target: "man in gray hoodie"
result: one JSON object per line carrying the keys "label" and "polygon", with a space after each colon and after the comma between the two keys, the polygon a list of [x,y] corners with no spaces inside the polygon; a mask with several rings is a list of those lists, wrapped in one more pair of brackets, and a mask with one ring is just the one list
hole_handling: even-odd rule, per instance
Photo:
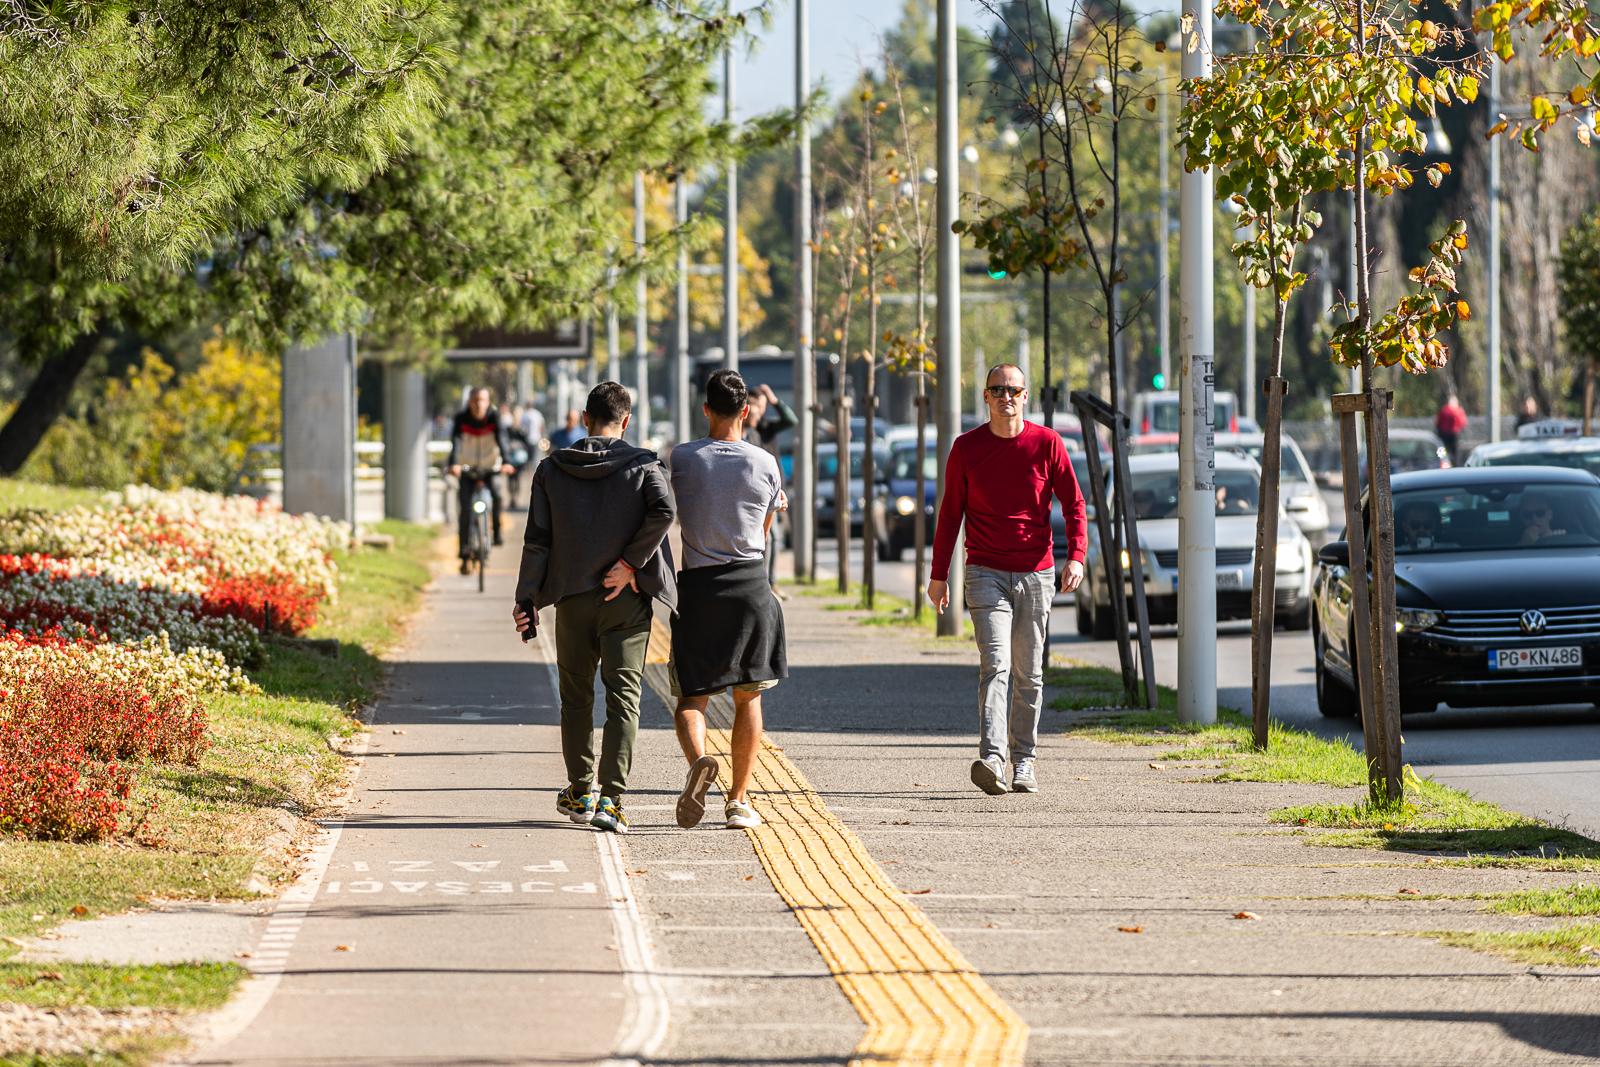
{"label": "man in gray hoodie", "polygon": [[[621,439],[631,420],[631,401],[625,386],[608,380],[590,392],[583,418],[588,436],[546,458],[534,473],[514,614],[518,631],[528,635],[537,628],[537,609],[554,604],[563,754],[570,784],[557,797],[557,810],[575,821],[621,834],[629,829],[622,805],[638,724],[644,664],[655,598],[676,611],[676,580],[666,535],[676,515],[667,475],[655,452],[629,445]],[[594,677],[598,666],[606,694],[606,714],[599,765],[599,792],[595,792],[593,740]]]}

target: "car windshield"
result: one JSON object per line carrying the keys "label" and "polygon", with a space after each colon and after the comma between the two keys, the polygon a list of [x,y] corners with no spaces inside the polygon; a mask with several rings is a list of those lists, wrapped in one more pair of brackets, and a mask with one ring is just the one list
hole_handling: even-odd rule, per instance
{"label": "car windshield", "polygon": [[1391,457],[1399,460],[1432,462],[1437,460],[1441,444],[1430,439],[1420,438],[1390,438],[1389,449]]}
{"label": "car windshield", "polygon": [[1508,482],[1494,485],[1452,486],[1396,492],[1393,497],[1396,554],[1409,555],[1456,551],[1513,550],[1525,548],[1600,547],[1600,486]]}
{"label": "car windshield", "polygon": [[[916,448],[896,450],[892,455],[889,466],[891,480],[913,480],[916,476]],[[929,447],[925,452],[923,468],[925,478],[930,481],[937,480],[937,457],[935,448]]]}
{"label": "car windshield", "polygon": [[[830,479],[836,476],[838,471],[837,450],[829,450],[818,455],[819,478]],[[850,457],[850,478],[859,478],[863,477],[864,449],[851,448]],[[881,451],[875,453],[876,462],[881,465],[886,458]]]}
{"label": "car windshield", "polygon": [[1485,459],[1485,465],[1498,467],[1515,466],[1551,466],[1578,469],[1600,474],[1600,448],[1586,451],[1551,451],[1521,450]]}
{"label": "car windshield", "polygon": [[[1285,481],[1295,481],[1311,483],[1313,479],[1299,455],[1292,445],[1284,444],[1281,447],[1280,470],[1280,480]],[[1250,457],[1260,463],[1264,448],[1264,442],[1252,442],[1228,447]]]}
{"label": "car windshield", "polygon": [[[1177,470],[1149,470],[1133,472],[1131,493],[1136,517],[1141,520],[1174,518],[1178,514],[1179,476]],[[1252,471],[1223,469],[1215,472],[1216,516],[1254,515],[1257,511],[1259,494],[1257,478]]]}

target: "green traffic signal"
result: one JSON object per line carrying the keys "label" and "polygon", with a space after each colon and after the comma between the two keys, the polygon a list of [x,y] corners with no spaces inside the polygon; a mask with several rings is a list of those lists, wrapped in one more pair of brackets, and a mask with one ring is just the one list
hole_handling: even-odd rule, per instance
{"label": "green traffic signal", "polygon": [[1152,376],[1152,389],[1159,391],[1164,390],[1166,386],[1166,378],[1164,374],[1158,372]]}
{"label": "green traffic signal", "polygon": [[1007,271],[1003,269],[995,270],[997,269],[990,268],[987,272],[990,278],[996,280],[1000,280],[1007,277]]}

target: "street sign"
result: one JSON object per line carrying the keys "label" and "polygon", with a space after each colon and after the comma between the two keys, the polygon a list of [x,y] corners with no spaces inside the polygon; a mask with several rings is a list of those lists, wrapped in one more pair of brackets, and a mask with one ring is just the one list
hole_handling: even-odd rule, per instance
{"label": "street sign", "polygon": [[589,322],[569,320],[558,323],[553,327],[539,330],[511,330],[492,328],[462,331],[457,340],[457,347],[446,350],[443,357],[454,361],[587,359],[591,355]]}

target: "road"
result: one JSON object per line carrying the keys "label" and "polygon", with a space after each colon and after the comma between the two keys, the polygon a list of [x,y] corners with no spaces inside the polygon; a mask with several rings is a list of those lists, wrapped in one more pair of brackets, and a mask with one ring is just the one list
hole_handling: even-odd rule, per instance
{"label": "road", "polygon": [[[1442,710],[1404,720],[1405,759],[1423,773],[1506,807],[1600,839],[1600,708],[1572,708]],[[1362,736],[1355,721],[1326,719],[1318,712],[1315,699],[1312,646],[1309,633],[1279,632],[1274,643],[1272,710],[1276,718],[1324,736],[1348,738],[1359,748]],[[1250,630],[1248,622],[1221,624],[1218,639],[1219,703],[1241,709],[1249,708]],[[1097,642],[1077,635],[1071,599],[1059,598],[1051,618],[1051,644],[1060,654],[1115,668],[1120,662],[1114,641]],[[1159,683],[1177,684],[1177,647],[1175,627],[1155,628],[1154,653]],[[910,598],[915,571],[908,552],[906,562],[878,564],[880,588],[899,597]],[[819,572],[836,575],[837,548],[831,539],[819,543]],[[860,554],[851,554],[853,578],[860,577]],[[1339,514],[1336,494],[1325,492],[1333,516]]]}

